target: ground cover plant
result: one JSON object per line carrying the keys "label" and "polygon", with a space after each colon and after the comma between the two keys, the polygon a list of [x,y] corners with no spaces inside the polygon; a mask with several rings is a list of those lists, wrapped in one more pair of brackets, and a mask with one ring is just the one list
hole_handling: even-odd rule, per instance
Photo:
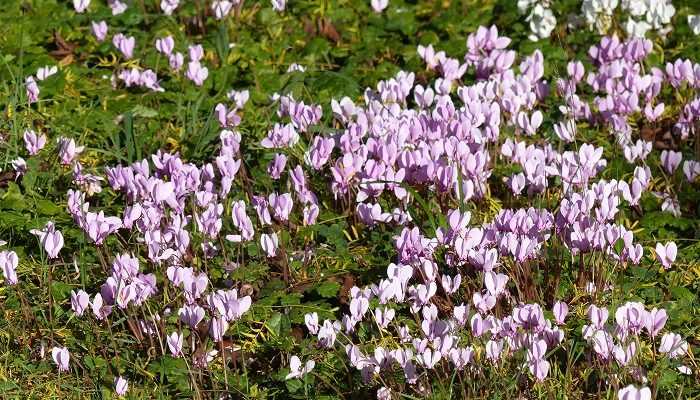
{"label": "ground cover plant", "polygon": [[700,269],[700,3],[668,0],[371,1],[339,0],[6,0],[0,12],[0,376],[1,398],[329,398],[700,399],[700,310],[698,301]]}

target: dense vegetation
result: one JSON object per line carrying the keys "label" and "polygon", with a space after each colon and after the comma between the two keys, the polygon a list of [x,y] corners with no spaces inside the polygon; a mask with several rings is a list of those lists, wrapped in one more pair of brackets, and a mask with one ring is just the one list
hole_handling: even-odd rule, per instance
{"label": "dense vegetation", "polygon": [[427,0],[271,0],[3,0],[0,17],[0,398],[327,398],[700,399],[700,206],[700,16],[700,4],[689,0]]}

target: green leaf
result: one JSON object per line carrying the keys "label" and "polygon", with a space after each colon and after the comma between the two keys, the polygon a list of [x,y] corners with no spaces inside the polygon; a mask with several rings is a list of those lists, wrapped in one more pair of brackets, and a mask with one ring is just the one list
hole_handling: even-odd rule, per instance
{"label": "green leaf", "polygon": [[336,297],[339,291],[341,286],[338,282],[332,281],[328,281],[320,284],[315,288],[316,292],[322,297],[327,298],[331,298]]}

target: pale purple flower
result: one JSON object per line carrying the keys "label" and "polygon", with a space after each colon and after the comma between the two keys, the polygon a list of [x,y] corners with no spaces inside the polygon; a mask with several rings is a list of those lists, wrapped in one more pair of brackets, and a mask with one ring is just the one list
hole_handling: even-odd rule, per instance
{"label": "pale purple flower", "polygon": [[73,0],[73,4],[74,8],[77,13],[82,13],[87,9],[89,5],[91,0]]}
{"label": "pale purple flower", "polygon": [[230,12],[233,6],[233,2],[226,0],[216,0],[212,2],[211,8],[216,19],[219,20],[224,19]]}
{"label": "pale purple flower", "polygon": [[194,45],[190,45],[188,48],[188,56],[189,54],[190,61],[197,62],[199,61],[203,58],[204,54],[204,50],[201,44],[198,44]]}
{"label": "pale purple flower", "polygon": [[228,322],[223,318],[217,317],[213,317],[210,322],[210,336],[214,342],[219,342],[221,341],[228,328]]}
{"label": "pale purple flower", "polygon": [[40,81],[42,81],[57,73],[59,71],[58,70],[57,66],[44,66],[46,67],[41,67],[37,69],[36,78]]}
{"label": "pale purple flower", "polygon": [[119,15],[123,13],[127,8],[127,4],[119,0],[108,0],[108,5],[111,9],[112,11],[112,15]]}
{"label": "pale purple flower", "polygon": [[388,5],[389,1],[390,0],[371,0],[371,6],[374,12],[376,13],[380,13],[384,11]]}
{"label": "pale purple flower", "polygon": [[275,11],[280,12],[284,12],[286,5],[287,0],[271,0],[272,9]]}
{"label": "pale purple flower", "polygon": [[647,387],[638,388],[631,384],[619,390],[617,396],[619,400],[652,400],[651,390]]}
{"label": "pale purple flower", "polygon": [[60,161],[62,165],[70,165],[77,156],[84,150],[84,146],[77,146],[75,140],[71,138],[60,137],[58,140],[58,152]]}
{"label": "pale purple flower", "polygon": [[27,99],[30,104],[38,101],[40,90],[36,82],[32,76],[28,76],[25,80],[26,92]]}
{"label": "pale purple flower", "polygon": [[664,327],[668,317],[666,311],[662,309],[653,308],[652,310],[648,312],[646,318],[645,323],[645,327],[651,337],[656,337]]}
{"label": "pale purple flower", "polygon": [[89,305],[89,296],[86,292],[81,289],[76,292],[71,290],[71,308],[77,316],[82,316],[85,310]]}
{"label": "pale purple flower", "polygon": [[93,34],[98,42],[104,41],[108,32],[108,24],[103,20],[98,22],[92,21],[91,24],[91,29]]}
{"label": "pale purple flower", "polygon": [[186,72],[186,77],[190,80],[194,82],[198,86],[202,86],[204,82],[207,78],[209,73],[207,67],[203,66],[197,61],[192,61],[188,63],[188,68]]}
{"label": "pale purple flower", "polygon": [[677,247],[675,242],[669,242],[663,246],[661,243],[657,243],[655,249],[657,258],[661,263],[665,269],[670,269],[677,256]]}
{"label": "pale purple flower", "polygon": [[319,324],[318,314],[316,312],[312,313],[305,314],[305,324],[307,328],[311,334],[316,335],[318,332],[320,327]]}
{"label": "pale purple flower", "polygon": [[121,52],[125,59],[130,59],[133,57],[133,53],[135,45],[135,38],[132,36],[126,36],[122,33],[118,33],[113,37],[112,41],[114,46]]}
{"label": "pale purple flower", "polygon": [[117,376],[119,377],[116,377],[114,382],[115,388],[115,392],[119,397],[123,397],[126,393],[128,390],[128,381],[124,378],[121,376]]}
{"label": "pale purple flower", "polygon": [[664,150],[661,154],[661,162],[663,167],[668,174],[673,174],[681,162],[683,157],[681,152],[677,152],[668,150]]}
{"label": "pale purple flower", "polygon": [[277,153],[267,167],[267,171],[271,178],[275,180],[279,179],[281,175],[284,170],[287,160],[286,154]]}
{"label": "pale purple flower", "polygon": [[248,101],[250,96],[248,90],[232,90],[227,93],[228,98],[235,103],[235,109],[238,110],[242,109]]}
{"label": "pale purple flower", "polygon": [[25,144],[25,146],[30,155],[36,155],[46,145],[47,139],[46,135],[43,134],[39,135],[33,130],[25,130],[23,137]]}
{"label": "pale purple flower", "polygon": [[677,358],[687,353],[688,349],[688,345],[686,341],[684,341],[680,335],[670,332],[662,335],[661,342],[659,348],[659,352],[663,354],[667,354],[671,358]]}
{"label": "pale purple flower", "polygon": [[51,259],[57,258],[60,251],[64,244],[63,234],[60,231],[56,230],[53,222],[48,222],[42,230],[32,229],[30,232],[39,238],[39,241],[47,253],[48,257]]}
{"label": "pale purple flower", "polygon": [[205,310],[201,307],[195,304],[196,305],[188,305],[180,308],[178,314],[182,322],[185,323],[192,328],[196,328],[199,323],[204,319],[205,314]]}
{"label": "pale purple flower", "polygon": [[18,280],[16,273],[16,269],[18,265],[19,260],[17,254],[13,251],[2,251],[0,254],[0,270],[4,276],[5,282],[9,285],[13,285],[17,284]]}
{"label": "pale purple flower", "polygon": [[286,375],[285,380],[296,378],[302,378],[313,370],[315,366],[315,362],[312,360],[308,360],[305,365],[302,366],[302,363],[298,356],[295,355],[290,358],[290,373]]}
{"label": "pale purple flower", "polygon": [[57,365],[60,372],[66,372],[69,370],[70,354],[66,347],[52,347],[52,357],[55,364]]}
{"label": "pale purple flower", "polygon": [[183,340],[183,334],[178,332],[172,332],[166,339],[167,343],[170,351],[173,357],[177,357],[182,354]]}
{"label": "pale purple flower", "polygon": [[271,234],[262,234],[260,240],[261,247],[265,252],[268,257],[275,257],[277,253],[278,243],[278,238],[276,232]]}
{"label": "pale purple flower", "polygon": [[182,67],[184,63],[184,57],[182,53],[178,52],[172,54],[168,56],[169,64],[170,68],[175,72],[179,71]]}
{"label": "pale purple flower", "polygon": [[11,161],[11,164],[16,173],[16,178],[14,179],[17,179],[27,173],[27,166],[26,161],[21,157],[19,157]]}
{"label": "pale purple flower", "polygon": [[164,55],[169,56],[171,55],[175,45],[173,37],[170,35],[156,40],[155,46],[158,52]]}
{"label": "pale purple flower", "polygon": [[561,301],[557,301],[553,306],[552,310],[554,315],[555,320],[558,325],[562,325],[565,323],[565,319],[569,311],[569,307],[566,303]]}
{"label": "pale purple flower", "polygon": [[161,0],[160,5],[161,10],[162,10],[165,15],[172,15],[172,14],[179,5],[180,0]]}

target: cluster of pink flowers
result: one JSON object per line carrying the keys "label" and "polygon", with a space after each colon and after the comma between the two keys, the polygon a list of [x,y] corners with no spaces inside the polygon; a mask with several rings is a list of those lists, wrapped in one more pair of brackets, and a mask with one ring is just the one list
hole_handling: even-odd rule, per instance
{"label": "cluster of pink flowers", "polygon": [[[573,256],[595,254],[599,262],[613,265],[640,264],[645,250],[619,216],[622,206],[638,209],[644,193],[656,187],[662,211],[681,214],[673,178],[681,164],[687,181],[696,185],[700,163],[672,150],[661,152],[658,173],[668,179],[654,183],[649,155],[654,154],[653,143],[633,139],[636,123],[654,125],[667,113],[662,89],[688,90],[700,88],[700,66],[683,59],[646,71],[643,63],[653,49],[650,40],[606,37],[588,51],[593,67],[587,74],[581,61],[569,62],[566,76],[553,83],[545,81],[545,59],[539,49],[521,59],[495,27],[481,27],[468,38],[463,62],[429,46],[420,46],[417,52],[435,78],[434,84],[416,84],[416,74],[404,70],[364,91],[362,105],[347,97],[331,102],[332,117],[340,128],[335,134],[315,134],[324,117],[322,105],[309,104],[289,94],[276,95],[278,122],[273,122],[257,145],[272,156],[266,172],[279,185],[277,191],[253,192],[242,177],[243,135],[238,130],[249,91],[233,91],[213,109],[220,128],[218,153],[199,165],[162,150],[132,164],[106,167],[104,177],[85,171],[79,159],[84,149],[72,138],[57,137],[55,152],[61,165],[72,168],[72,187],[67,194],[67,210],[75,224],[111,263],[109,274],[93,295],[82,289],[71,292],[71,310],[80,318],[90,309],[97,320],[109,322],[111,313],[140,307],[166,290],[176,291],[178,328],[167,334],[157,322],[172,313],[169,308],[139,322],[145,334],[164,339],[172,357],[193,356],[194,364],[204,368],[217,353],[216,347],[195,355],[194,333],[185,333],[205,328],[211,340],[221,345],[232,325],[252,309],[254,300],[236,281],[218,289],[208,271],[190,260],[228,260],[225,247],[257,242],[267,262],[286,257],[283,232],[296,224],[315,225],[324,205],[317,194],[328,190],[370,230],[384,225],[394,229],[395,260],[387,260],[386,275],[364,287],[351,287],[348,305],[337,318],[320,321],[317,312],[305,315],[305,326],[322,350],[341,347],[366,384],[399,370],[408,384],[417,384],[441,366],[470,371],[508,363],[527,369],[537,383],[547,379],[554,350],[568,350],[565,337],[575,330],[567,321],[570,306],[586,312],[588,320],[581,333],[600,363],[619,366],[619,382],[634,382],[619,391],[620,398],[648,398],[647,378],[640,348],[645,344],[674,362],[679,373],[691,373],[684,360],[690,349],[681,335],[665,331],[667,311],[630,301],[616,307],[613,324],[608,322],[609,309],[599,305],[608,297],[587,296],[591,303],[555,301],[549,308],[510,289],[522,281],[521,271],[558,243]],[[584,122],[610,133],[633,172],[625,179],[601,179],[608,166],[603,147],[588,143],[577,144],[577,124]],[[496,163],[505,163],[513,173],[500,177],[513,203],[475,225],[467,205],[490,197]],[[437,198],[441,207],[429,210],[446,222],[429,230],[416,222],[414,190]],[[134,67],[115,73],[122,84],[163,92],[154,70]],[[209,74],[202,45],[188,46],[185,78],[202,87]],[[65,239],[52,221],[33,231],[49,260],[59,258]],[[695,134],[695,125],[700,117],[700,97],[682,105],[673,130],[684,140]],[[107,215],[89,202],[105,182],[126,203],[120,215]],[[168,59],[171,70],[177,74],[186,64],[171,35],[156,40],[155,49]],[[0,270],[7,285],[17,285],[18,255],[6,249],[0,253]],[[544,101],[555,97],[563,119],[554,121],[550,143],[536,141],[546,133]],[[677,262],[678,246],[670,241],[653,249],[658,263],[668,270]],[[316,361],[292,356],[286,379],[302,378],[314,370]],[[47,135],[27,129],[23,137],[27,154],[37,156],[48,143]],[[117,32],[111,42],[126,61],[135,57],[136,39]],[[60,371],[69,371],[70,355],[66,347],[54,347],[51,354]],[[555,196],[556,209],[518,206],[544,194]],[[217,19],[225,18],[240,2],[216,1],[210,6]],[[32,75],[25,82],[28,102],[38,102],[39,89]],[[589,293],[607,291],[612,283],[608,277],[596,276]],[[131,241],[125,250],[109,254],[108,242],[122,240],[126,232]],[[108,28],[104,21],[91,23],[96,40],[106,40]],[[359,341],[358,330],[377,338],[389,335],[396,341]],[[160,8],[169,15],[179,6],[179,0],[162,0]],[[119,375],[114,382],[119,396],[128,391],[128,381]],[[127,4],[114,0],[109,2],[114,14],[123,12]],[[73,0],[77,12],[87,11],[90,0]],[[27,170],[22,158],[12,162],[19,176]],[[393,388],[382,385],[376,396],[388,399]],[[37,80],[47,79],[56,69],[37,71]],[[388,1],[372,1],[372,8],[381,13]],[[274,0],[274,9],[282,13],[287,2]],[[158,282],[156,271],[163,271],[167,281]],[[472,73],[477,79],[469,84],[464,77]]]}

